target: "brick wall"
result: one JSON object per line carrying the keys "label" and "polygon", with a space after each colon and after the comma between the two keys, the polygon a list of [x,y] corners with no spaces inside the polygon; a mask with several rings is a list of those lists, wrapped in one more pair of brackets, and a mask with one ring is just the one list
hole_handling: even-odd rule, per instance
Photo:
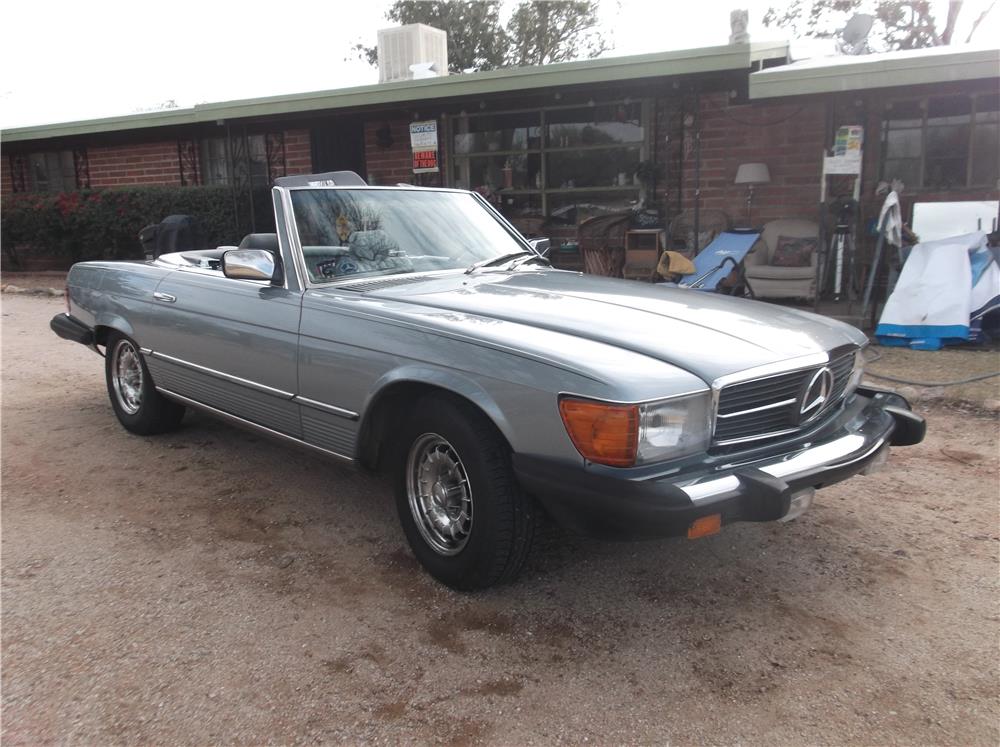
{"label": "brick wall", "polygon": [[[752,219],[754,226],[776,218],[799,217],[815,220],[820,190],[821,157],[825,141],[825,105],[820,101],[734,105],[729,103],[727,94],[702,95],[700,107],[701,155],[700,184],[702,209],[720,209],[728,213],[735,225],[746,224],[746,186],[733,184],[739,164],[751,162],[766,162],[770,173],[771,183],[755,186]],[[684,149],[684,174],[683,207],[693,209],[695,194],[695,150],[688,134]]]}
{"label": "brick wall", "polygon": [[176,139],[160,142],[101,147],[90,147],[87,152],[91,187],[98,188],[132,185],[149,186],[160,185],[181,186],[180,171]]}
{"label": "brick wall", "polygon": [[[405,118],[393,119],[380,118],[367,121],[364,127],[366,178],[371,184],[388,185],[399,183],[418,184],[422,186],[444,186],[445,150],[441,124],[439,121],[439,145],[438,152],[440,173],[414,174],[412,170],[412,154],[410,146],[409,119]],[[389,126],[392,143],[388,148],[378,145],[376,132],[383,128],[387,123]]]}
{"label": "brick wall", "polygon": [[5,153],[0,158],[0,196],[5,197],[13,192],[13,186],[10,168],[10,164],[9,159]]}
{"label": "brick wall", "polygon": [[[405,119],[389,120],[380,119],[367,121],[364,127],[365,156],[367,179],[370,183],[382,185],[394,184],[399,182],[414,183],[409,136],[409,121]],[[387,123],[390,128],[392,143],[388,148],[380,146],[377,141],[376,131],[382,129]]]}
{"label": "brick wall", "polygon": [[309,129],[285,130],[284,137],[286,175],[307,174],[312,172],[311,147]]}

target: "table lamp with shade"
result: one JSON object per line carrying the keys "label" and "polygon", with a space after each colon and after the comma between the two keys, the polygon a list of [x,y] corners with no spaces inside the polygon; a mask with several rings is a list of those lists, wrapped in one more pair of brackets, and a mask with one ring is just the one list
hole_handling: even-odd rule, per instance
{"label": "table lamp with shade", "polygon": [[746,184],[748,188],[746,202],[747,216],[747,225],[752,227],[751,216],[751,212],[754,186],[760,184],[766,184],[770,182],[770,176],[768,166],[764,163],[745,163],[739,165],[735,178],[734,183],[738,185],[742,184]]}

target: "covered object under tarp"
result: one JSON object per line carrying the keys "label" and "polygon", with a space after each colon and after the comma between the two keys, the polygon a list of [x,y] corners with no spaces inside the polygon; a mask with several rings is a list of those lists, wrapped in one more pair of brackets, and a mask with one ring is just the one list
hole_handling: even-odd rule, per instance
{"label": "covered object under tarp", "polygon": [[1000,267],[986,243],[986,234],[981,231],[922,243],[913,247],[900,275],[895,288],[887,302],[876,330],[876,336],[881,344],[927,350],[938,350],[944,345],[980,340],[980,322],[988,312],[1000,308]]}

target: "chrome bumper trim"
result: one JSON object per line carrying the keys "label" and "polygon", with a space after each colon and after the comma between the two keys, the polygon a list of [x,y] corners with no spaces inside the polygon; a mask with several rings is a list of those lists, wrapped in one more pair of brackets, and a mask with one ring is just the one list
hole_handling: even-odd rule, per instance
{"label": "chrome bumper trim", "polygon": [[[880,438],[866,449],[867,438],[858,434],[848,434],[832,441],[807,448],[791,457],[774,462],[748,465],[777,478],[793,478],[797,475],[820,467],[839,468],[861,461],[873,454],[885,445],[886,437]],[[703,505],[723,498],[740,487],[740,480],[735,474],[679,487],[685,492],[694,505]]]}

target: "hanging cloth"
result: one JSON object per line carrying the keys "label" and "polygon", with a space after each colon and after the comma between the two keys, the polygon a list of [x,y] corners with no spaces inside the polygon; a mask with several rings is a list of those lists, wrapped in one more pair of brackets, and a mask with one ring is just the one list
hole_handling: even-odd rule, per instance
{"label": "hanging cloth", "polygon": [[881,208],[878,224],[882,229],[886,241],[892,245],[898,247],[902,246],[902,224],[901,211],[898,193],[894,190],[889,192]]}

